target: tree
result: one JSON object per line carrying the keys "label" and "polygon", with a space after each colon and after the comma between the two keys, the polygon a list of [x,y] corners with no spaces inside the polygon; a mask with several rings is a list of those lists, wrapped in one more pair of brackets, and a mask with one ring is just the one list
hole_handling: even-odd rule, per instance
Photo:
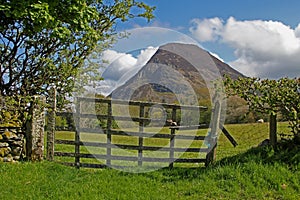
{"label": "tree", "polygon": [[232,95],[237,95],[246,100],[248,104],[250,109],[254,111],[266,114],[275,114],[279,112],[281,113],[285,119],[289,121],[292,135],[299,137],[300,135],[300,78],[288,79],[290,78],[282,78],[278,80],[271,80],[267,79],[261,80],[257,78],[241,78],[234,80],[227,78],[225,83],[227,94]]}
{"label": "tree", "polygon": [[[56,0],[0,0],[0,9],[0,95],[5,96],[21,95],[22,96],[30,96],[38,94],[47,94],[47,91],[51,85],[55,85],[59,93],[64,95],[71,92],[74,85],[74,78],[79,72],[85,61],[94,50],[101,51],[111,45],[114,40],[114,35],[116,34],[115,27],[118,22],[122,22],[134,17],[142,17],[148,20],[152,19],[154,7],[151,7],[142,2],[138,2],[134,0],[116,0],[112,1],[92,0],[72,0],[68,1]],[[88,73],[96,73],[95,69],[91,67],[87,67]]]}

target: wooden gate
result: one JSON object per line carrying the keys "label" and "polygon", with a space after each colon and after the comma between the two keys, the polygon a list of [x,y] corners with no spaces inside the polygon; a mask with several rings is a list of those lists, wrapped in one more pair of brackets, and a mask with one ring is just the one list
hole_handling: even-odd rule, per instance
{"label": "wooden gate", "polygon": [[[216,138],[218,126],[218,122],[208,129],[208,124],[199,124],[199,117],[195,122],[180,126],[182,120],[180,117],[184,109],[190,113],[194,111],[202,113],[208,109],[206,107],[198,106],[185,106],[172,104],[104,99],[86,98],[77,98],[76,110],[73,114],[69,113],[55,113],[58,115],[73,115],[76,126],[76,132],[56,132],[54,143],[55,143],[55,149],[53,153],[55,161],[78,168],[83,167],[98,168],[109,167],[118,168],[143,167],[152,166],[151,162],[159,165],[173,167],[174,165],[185,166],[199,166],[199,162],[208,165],[214,158],[215,150],[217,143]],[[129,115],[123,115],[122,107],[128,110]],[[218,121],[219,116],[216,115],[211,118]],[[164,117],[158,114],[165,113]],[[221,109],[216,106],[215,109]],[[194,121],[191,117],[190,121]],[[156,112],[163,110],[163,112]]]}

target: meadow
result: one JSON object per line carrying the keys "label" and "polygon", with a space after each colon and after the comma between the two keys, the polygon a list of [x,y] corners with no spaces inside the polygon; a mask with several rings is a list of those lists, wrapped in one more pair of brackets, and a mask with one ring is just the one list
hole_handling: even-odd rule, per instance
{"label": "meadow", "polygon": [[[226,125],[226,127],[237,141],[239,145],[234,149],[224,135],[220,135],[217,151],[217,161],[209,167],[186,168],[176,167],[171,170],[166,168],[147,173],[129,173],[111,169],[77,169],[52,162],[45,161],[33,163],[25,162],[10,164],[0,163],[0,199],[300,199],[300,158],[299,147],[295,146],[288,151],[282,151],[267,147],[256,147],[259,143],[268,137],[268,123],[263,124],[248,124]],[[287,132],[288,128],[286,123],[279,123],[278,132]]]}

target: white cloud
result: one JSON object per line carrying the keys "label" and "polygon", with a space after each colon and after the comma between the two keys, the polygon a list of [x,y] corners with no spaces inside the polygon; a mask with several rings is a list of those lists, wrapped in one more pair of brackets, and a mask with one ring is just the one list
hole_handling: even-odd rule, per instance
{"label": "white cloud", "polygon": [[135,58],[130,54],[123,53],[119,53],[115,51],[111,50],[107,50],[103,52],[103,55],[102,59],[108,62],[106,69],[102,75],[104,79],[118,80],[122,77],[124,73],[125,73],[133,67],[137,63],[137,59]]}
{"label": "white cloud", "polygon": [[202,20],[198,19],[194,19],[191,21],[192,25],[193,26],[189,29],[191,33],[195,36],[195,38],[199,40],[200,42],[213,41],[217,40],[218,38],[219,33],[221,32],[223,27],[223,23],[221,19],[217,18],[212,18],[210,19],[204,19]]}
{"label": "white cloud", "polygon": [[142,49],[151,46],[156,47],[164,45],[164,44],[177,42],[178,43],[185,43],[194,44],[198,45],[198,42],[194,39],[184,34],[179,32],[172,29],[163,28],[159,27],[143,27],[141,28],[136,28],[129,30],[125,31],[128,35],[128,37],[123,38],[119,40],[118,40],[116,44],[114,44],[113,49],[118,51],[119,52],[129,52],[135,50]]}
{"label": "white cloud", "polygon": [[[246,75],[273,78],[277,78],[285,76],[295,77],[300,75],[300,24],[294,29],[280,22],[274,21],[253,20],[251,21],[239,21],[231,17],[225,22],[217,18],[201,20],[200,23],[196,23],[196,27],[191,27],[191,33],[200,41],[217,41],[228,45],[234,48],[237,59],[229,64]],[[199,20],[193,20],[193,22],[198,22]]]}
{"label": "white cloud", "polygon": [[300,38],[300,25],[299,23],[295,30],[295,36],[298,38]]}
{"label": "white cloud", "polygon": [[111,94],[112,90],[121,85],[138,72],[148,61],[154,54],[158,48],[152,47],[147,48],[139,51],[136,57],[129,53],[122,53],[112,50],[107,50],[103,52],[102,59],[108,61],[104,71],[102,75],[104,79],[104,81],[99,82],[98,86],[99,87],[95,88],[97,92],[106,95]]}

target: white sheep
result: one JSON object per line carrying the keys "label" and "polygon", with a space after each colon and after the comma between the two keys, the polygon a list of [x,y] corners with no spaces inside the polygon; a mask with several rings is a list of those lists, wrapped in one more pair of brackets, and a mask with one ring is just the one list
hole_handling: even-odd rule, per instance
{"label": "white sheep", "polygon": [[257,123],[264,123],[264,120],[263,119],[259,119],[258,121],[257,119]]}

